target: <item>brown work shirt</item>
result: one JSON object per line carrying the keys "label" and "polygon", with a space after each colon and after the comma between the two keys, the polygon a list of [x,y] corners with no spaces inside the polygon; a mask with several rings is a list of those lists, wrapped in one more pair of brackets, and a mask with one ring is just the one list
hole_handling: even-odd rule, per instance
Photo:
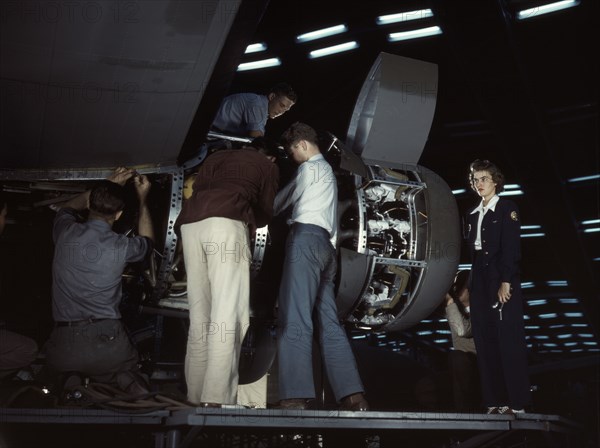
{"label": "brown work shirt", "polygon": [[201,166],[196,176],[191,197],[185,200],[180,214],[177,220],[176,227],[214,217],[222,217],[240,221],[247,223],[252,233],[257,227],[262,227],[268,224],[272,217],[274,198],[277,192],[279,179],[279,171],[276,164],[268,160],[263,154],[251,149],[240,149],[236,150],[222,150],[208,156]]}

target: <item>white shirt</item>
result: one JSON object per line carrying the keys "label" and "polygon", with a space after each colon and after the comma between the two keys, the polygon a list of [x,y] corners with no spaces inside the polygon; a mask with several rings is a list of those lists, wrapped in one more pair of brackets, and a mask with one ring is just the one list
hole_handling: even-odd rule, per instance
{"label": "white shirt", "polygon": [[479,216],[477,225],[477,229],[476,238],[474,242],[474,246],[475,250],[482,250],[481,239],[481,228],[484,215],[485,215],[490,208],[493,212],[499,199],[499,195],[494,195],[484,208],[482,199],[481,204],[470,213],[473,214],[479,212]]}
{"label": "white shirt", "polygon": [[321,153],[313,156],[308,160],[299,165],[296,175],[277,195],[274,202],[274,215],[278,214],[293,204],[293,210],[289,224],[296,222],[316,225],[328,231],[333,245],[335,248],[337,235],[337,183],[336,178],[331,167]]}

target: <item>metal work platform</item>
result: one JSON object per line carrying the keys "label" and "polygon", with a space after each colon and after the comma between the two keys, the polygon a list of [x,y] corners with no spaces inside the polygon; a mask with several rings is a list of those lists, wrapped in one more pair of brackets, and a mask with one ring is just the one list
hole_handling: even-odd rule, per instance
{"label": "metal work platform", "polygon": [[[162,410],[145,413],[136,413],[80,408],[52,409],[31,409],[1,408],[0,413],[0,426],[6,428],[25,428],[42,433],[50,426],[60,433],[79,434],[79,425],[85,425],[88,438],[108,436],[107,428],[135,428],[141,436],[135,447],[147,446],[157,448],[217,447],[274,447],[278,446],[329,447],[422,447],[536,447],[579,448],[583,445],[580,425],[563,417],[540,414],[523,414],[515,416],[475,414],[417,412],[361,412],[317,410],[293,410],[228,408],[192,408],[174,411]],[[115,440],[114,447],[122,446]]]}

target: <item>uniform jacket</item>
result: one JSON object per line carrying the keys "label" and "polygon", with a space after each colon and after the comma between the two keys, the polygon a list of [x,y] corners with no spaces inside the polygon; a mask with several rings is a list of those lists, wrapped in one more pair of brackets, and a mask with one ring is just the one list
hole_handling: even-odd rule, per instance
{"label": "uniform jacket", "polygon": [[[513,283],[519,275],[519,263],[521,258],[520,243],[520,214],[515,203],[501,197],[497,203],[495,210],[488,210],[483,219],[481,230],[481,237],[482,251],[477,255],[483,259],[479,260],[481,267],[486,271],[489,278],[497,279],[501,282],[508,282]],[[467,216],[467,237],[471,253],[471,258],[474,259],[474,244],[477,231],[478,213],[471,214],[473,207]]]}

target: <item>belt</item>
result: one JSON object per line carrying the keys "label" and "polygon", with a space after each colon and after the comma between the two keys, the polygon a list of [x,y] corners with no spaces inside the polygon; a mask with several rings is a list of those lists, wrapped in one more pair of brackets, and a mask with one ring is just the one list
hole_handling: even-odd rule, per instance
{"label": "belt", "polygon": [[104,318],[99,319],[89,318],[89,319],[74,321],[63,321],[55,322],[56,327],[75,327],[89,324],[107,320],[111,320],[110,319]]}
{"label": "belt", "polygon": [[322,234],[324,236],[328,239],[332,238],[331,237],[330,233],[324,228],[318,225],[299,222],[293,222],[291,227],[299,230],[303,230],[310,231]]}

